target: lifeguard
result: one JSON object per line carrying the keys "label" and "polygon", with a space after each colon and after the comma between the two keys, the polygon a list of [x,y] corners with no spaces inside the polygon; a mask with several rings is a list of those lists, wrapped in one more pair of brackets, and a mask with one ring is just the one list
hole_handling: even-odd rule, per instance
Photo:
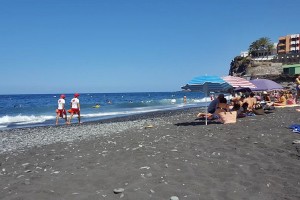
{"label": "lifeguard", "polygon": [[80,105],[78,97],[80,96],[77,92],[76,94],[75,92],[74,97],[71,101],[71,109],[67,111],[70,112],[71,116],[70,115],[69,122],[67,123],[71,124],[71,121],[74,114],[77,114],[78,116],[78,123],[80,123]]}
{"label": "lifeguard", "polygon": [[65,96],[63,93],[60,97],[60,99],[58,101],[58,108],[56,110],[56,125],[58,125],[58,121],[59,117],[64,118],[67,123],[67,114],[65,108]]}

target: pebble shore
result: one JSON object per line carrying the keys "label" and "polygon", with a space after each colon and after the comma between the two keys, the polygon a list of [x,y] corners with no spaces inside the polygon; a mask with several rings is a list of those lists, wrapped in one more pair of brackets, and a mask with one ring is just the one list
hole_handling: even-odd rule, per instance
{"label": "pebble shore", "polygon": [[300,144],[294,142],[300,139],[300,134],[294,133],[287,127],[292,124],[300,124],[299,112],[292,108],[285,108],[277,109],[272,113],[260,116],[255,116],[238,119],[237,123],[224,125],[211,121],[207,127],[204,122],[195,118],[199,110],[194,108],[174,111],[153,113],[90,123],[58,126],[4,130],[0,132],[0,199],[8,200],[13,199],[102,199],[106,200],[125,199],[186,200],[213,199],[264,199],[268,200],[285,199],[300,199]]}
{"label": "pebble shore", "polygon": [[75,123],[71,125],[55,126],[50,126],[29,128],[11,129],[0,131],[0,139],[1,143],[0,148],[0,154],[5,152],[16,151],[23,151],[28,148],[34,147],[38,147],[55,143],[60,142],[71,142],[77,140],[83,140],[99,136],[106,136],[115,133],[121,132],[130,129],[142,128],[149,124],[157,126],[169,123],[168,120],[162,119],[162,117],[177,115],[190,110],[196,111],[200,109],[190,108],[183,110],[176,110],[167,112],[165,111],[151,113],[147,113],[142,115],[136,115],[111,119],[107,119],[96,122],[91,122],[79,125]]}

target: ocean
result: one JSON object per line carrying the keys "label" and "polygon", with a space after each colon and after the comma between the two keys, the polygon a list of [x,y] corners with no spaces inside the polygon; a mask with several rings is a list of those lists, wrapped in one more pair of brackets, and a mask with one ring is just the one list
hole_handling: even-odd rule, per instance
{"label": "ocean", "polygon": [[[200,92],[142,92],[138,93],[82,93],[79,98],[81,107],[81,122],[86,122],[131,115],[157,111],[172,110],[193,107],[202,107],[206,106],[206,102],[210,102],[210,97],[204,98],[204,94]],[[27,127],[44,126],[55,125],[57,102],[61,94],[22,94],[20,95],[0,95],[0,129],[22,128]],[[66,110],[70,109],[70,101],[73,97],[73,94],[66,94]],[[76,114],[71,123],[78,123]],[[60,119],[58,124],[64,124],[64,120]],[[184,103],[183,96],[187,97],[186,103]],[[101,106],[98,108],[93,108],[97,104]]]}

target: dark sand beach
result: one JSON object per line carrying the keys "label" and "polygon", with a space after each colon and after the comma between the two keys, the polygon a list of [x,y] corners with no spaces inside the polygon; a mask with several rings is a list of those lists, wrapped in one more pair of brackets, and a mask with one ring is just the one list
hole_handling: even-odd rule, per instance
{"label": "dark sand beach", "polygon": [[[73,200],[82,199],[87,200],[102,199],[106,200],[125,199],[131,200],[142,199],[168,200],[173,196],[183,199],[191,200],[230,199],[276,200],[285,199],[300,199],[300,144],[292,144],[296,140],[300,140],[300,134],[294,133],[287,127],[293,124],[300,124],[300,113],[293,108],[277,108],[274,112],[269,114],[238,119],[237,123],[224,125],[212,122],[206,127],[203,122],[195,119],[198,109],[192,109],[148,114],[142,117],[140,116],[71,126],[41,127],[0,131],[0,199],[11,200],[30,200],[35,199],[48,200]],[[114,189],[125,190],[120,193],[114,193]]]}

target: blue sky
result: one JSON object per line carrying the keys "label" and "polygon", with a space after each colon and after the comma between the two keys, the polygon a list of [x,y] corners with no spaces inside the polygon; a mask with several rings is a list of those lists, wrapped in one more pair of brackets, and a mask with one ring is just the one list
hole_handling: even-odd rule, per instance
{"label": "blue sky", "polygon": [[261,37],[269,37],[274,43],[281,36],[300,32],[299,19],[300,0],[254,0],[250,1],[242,0],[212,0],[208,1],[192,0],[0,0],[0,94],[41,93],[105,92],[129,92],[176,91],[195,76],[207,74],[212,75],[227,75],[231,60],[243,50],[247,50],[250,44]]}

